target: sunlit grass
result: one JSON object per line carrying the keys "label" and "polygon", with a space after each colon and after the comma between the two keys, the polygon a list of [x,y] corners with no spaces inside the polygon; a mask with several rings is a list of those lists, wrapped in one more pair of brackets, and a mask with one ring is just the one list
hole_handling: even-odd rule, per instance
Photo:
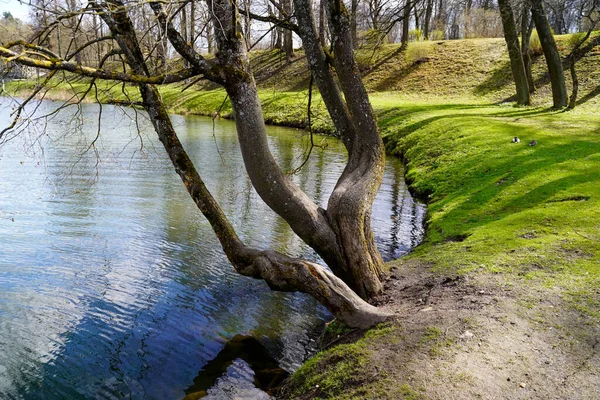
{"label": "sunlit grass", "polygon": [[[592,314],[593,308],[585,305],[597,303],[596,289],[600,281],[600,116],[593,106],[582,107],[575,112],[560,112],[542,108],[519,108],[474,103],[470,104],[425,104],[392,108],[384,111],[381,119],[388,150],[404,157],[408,166],[407,177],[414,190],[429,201],[428,233],[425,242],[410,256],[432,262],[438,270],[458,273],[480,271],[506,274],[507,279],[537,279],[549,286],[560,286],[576,297],[578,306]],[[520,137],[521,143],[512,143],[512,137]],[[534,146],[527,145],[534,140],[538,143]]]}

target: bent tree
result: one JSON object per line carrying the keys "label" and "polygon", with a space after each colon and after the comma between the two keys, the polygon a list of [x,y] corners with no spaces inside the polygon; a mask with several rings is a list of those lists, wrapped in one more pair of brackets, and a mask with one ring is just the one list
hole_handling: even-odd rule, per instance
{"label": "bent tree", "polygon": [[[351,326],[369,327],[385,319],[388,315],[364,301],[382,291],[383,262],[375,244],[370,224],[372,204],[381,183],[384,165],[384,149],[371,105],[359,74],[353,51],[349,15],[341,0],[326,0],[327,13],[332,39],[331,48],[325,49],[319,40],[311,0],[293,0],[297,23],[287,19],[282,25],[297,32],[302,41],[309,67],[340,138],[348,152],[348,160],[325,209],[320,207],[280,169],[269,149],[265,126],[255,81],[250,67],[240,14],[235,0],[206,0],[218,49],[215,59],[204,58],[184,36],[172,18],[187,3],[158,1],[134,2],[89,0],[85,8],[69,15],[56,15],[56,21],[78,15],[80,19],[91,15],[101,19],[108,28],[110,35],[88,41],[63,58],[43,46],[40,40],[20,40],[0,46],[0,57],[24,65],[54,71],[66,71],[95,79],[108,79],[137,84],[144,107],[164,148],[193,201],[210,223],[231,263],[239,274],[265,280],[272,290],[305,292],[327,307],[333,314]],[[202,77],[223,86],[231,100],[240,146],[246,170],[254,187],[265,203],[286,221],[297,235],[317,252],[330,269],[306,260],[293,258],[273,250],[250,248],[242,242],[219,205],[211,194],[178,138],[157,88],[159,84],[178,82],[195,77]],[[140,45],[141,35],[146,41],[150,36],[136,31],[133,12],[141,7],[153,16],[160,31],[159,40],[165,38],[186,63],[184,68],[163,75],[153,72]],[[103,68],[103,61],[94,66],[72,62],[73,55],[99,42],[109,43],[105,57],[117,55],[124,61],[122,70]],[[37,38],[48,38],[43,29]]]}

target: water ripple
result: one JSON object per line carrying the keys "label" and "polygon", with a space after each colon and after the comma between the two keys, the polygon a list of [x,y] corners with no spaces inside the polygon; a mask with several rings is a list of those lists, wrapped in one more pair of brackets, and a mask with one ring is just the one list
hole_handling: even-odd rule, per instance
{"label": "water ripple", "polygon": [[[251,335],[260,341],[281,366],[291,372],[299,366],[313,345],[311,338],[329,314],[307,295],[271,292],[264,282],[237,275],[228,262],[211,228],[190,199],[158,143],[151,135],[143,135],[145,153],[141,153],[130,116],[112,107],[104,107],[99,157],[85,150],[96,132],[94,105],[83,106],[83,119],[90,122],[76,128],[66,113],[50,122],[43,150],[32,146],[27,132],[0,147],[0,399],[181,399],[198,372],[224,348],[226,342],[237,334]],[[276,249],[291,255],[318,258],[258,197],[245,174],[232,121],[218,122],[214,138],[211,119],[175,117],[174,121],[187,150],[244,241],[255,247]],[[372,219],[376,240],[386,260],[408,251],[420,240],[424,208],[412,200],[404,185],[398,161],[388,160],[382,189],[375,202]],[[328,151],[316,152],[306,166],[292,178],[324,207],[346,160],[341,146],[329,139]],[[209,392],[207,398],[261,398],[267,395],[252,386],[252,370],[238,359]],[[268,140],[277,159],[287,172],[301,162],[297,132],[274,127]],[[7,119],[6,107],[0,107],[0,121]],[[152,132],[151,127],[142,121],[142,130]],[[43,103],[41,109],[54,107],[53,103]]]}

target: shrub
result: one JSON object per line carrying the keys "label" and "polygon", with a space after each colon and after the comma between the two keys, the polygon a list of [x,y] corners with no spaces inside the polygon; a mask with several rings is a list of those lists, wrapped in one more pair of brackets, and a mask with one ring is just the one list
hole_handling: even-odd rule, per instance
{"label": "shrub", "polygon": [[442,30],[433,30],[430,34],[430,40],[436,41],[443,40],[444,40],[445,36],[445,32]]}
{"label": "shrub", "polygon": [[414,42],[409,44],[406,53],[406,61],[410,64],[414,64],[422,62],[427,61],[431,53],[432,47],[432,42]]}
{"label": "shrub", "polygon": [[419,29],[413,29],[409,31],[409,40],[412,41],[420,41],[422,38],[422,31]]}

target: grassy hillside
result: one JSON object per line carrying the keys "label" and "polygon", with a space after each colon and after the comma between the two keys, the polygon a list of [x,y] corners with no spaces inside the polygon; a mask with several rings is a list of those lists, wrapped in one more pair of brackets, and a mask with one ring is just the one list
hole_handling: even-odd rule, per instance
{"label": "grassy hillside", "polygon": [[[463,101],[484,103],[510,101],[514,91],[506,48],[503,38],[494,38],[410,43],[406,50],[402,50],[398,44],[387,45],[375,50],[366,48],[358,51],[357,56],[365,84],[375,104],[390,98],[395,99],[414,100],[418,102]],[[308,68],[302,50],[298,50],[291,65],[285,65],[285,57],[277,51],[259,51],[252,53],[251,61],[262,100],[265,119],[270,123],[303,127],[306,123],[307,92],[309,79]],[[174,113],[210,115],[216,111],[228,118],[231,112],[230,104],[225,99],[225,92],[212,83],[201,81],[190,87],[186,84],[169,85],[161,88],[165,101]],[[580,83],[580,105],[589,102],[599,104],[600,84],[600,45],[577,61],[577,71]],[[551,92],[543,55],[533,55],[533,72],[537,90],[533,98],[534,105],[551,105]],[[98,84],[100,101],[124,100],[122,85]],[[318,131],[330,132],[330,121],[317,94],[313,104]],[[60,90],[63,97],[74,91],[81,94],[87,90],[86,80],[74,78],[69,85],[58,84],[51,96],[55,97]],[[561,35],[556,37],[561,53],[566,56],[572,47],[573,35]],[[6,86],[9,92],[30,90],[35,81],[13,83]],[[134,88],[126,86],[125,91],[135,100],[138,96]],[[93,90],[88,96],[88,101],[95,101]],[[566,78],[569,91],[571,82],[568,72]]]}

